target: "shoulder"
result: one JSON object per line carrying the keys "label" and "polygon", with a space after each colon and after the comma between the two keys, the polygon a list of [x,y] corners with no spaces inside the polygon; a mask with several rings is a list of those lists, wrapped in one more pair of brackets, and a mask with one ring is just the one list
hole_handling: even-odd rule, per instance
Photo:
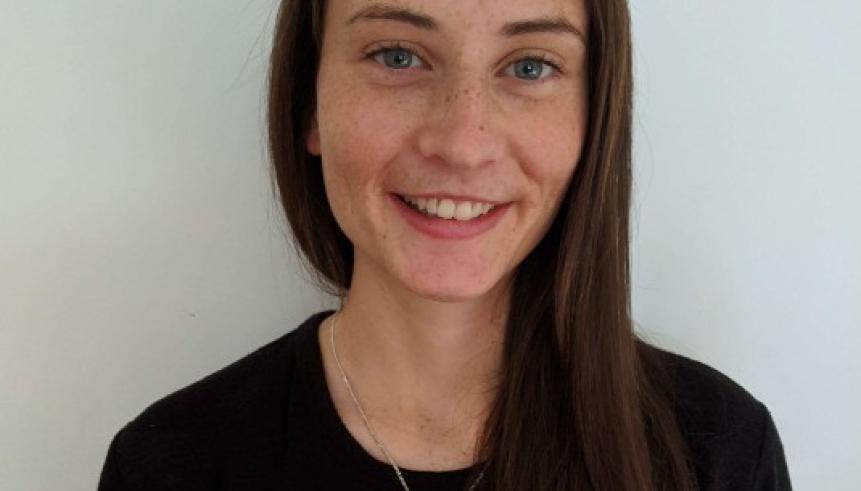
{"label": "shoulder", "polygon": [[781,442],[771,414],[766,405],[740,384],[718,369],[683,355],[653,347],[669,372],[672,380],[673,404],[677,419],[688,447],[701,484],[708,483],[708,489],[788,489],[788,476]]}
{"label": "shoulder", "polygon": [[[102,482],[121,479],[155,486],[153,479],[158,479],[158,486],[167,485],[178,489],[184,486],[201,486],[204,481],[218,475],[218,460],[237,458],[250,445],[283,433],[278,431],[283,422],[283,411],[289,400],[290,382],[303,336],[308,336],[314,320],[323,313],[316,313],[298,327],[224,367],[153,402],[117,432],[111,442],[102,473]],[[102,489],[127,489],[105,485]]]}
{"label": "shoulder", "polygon": [[663,349],[655,348],[672,374],[673,386],[676,401],[682,409],[694,413],[689,415],[696,419],[711,420],[712,424],[723,425],[733,425],[739,419],[757,415],[763,408],[762,403],[744,387],[720,370],[695,359]]}
{"label": "shoulder", "polygon": [[294,354],[294,340],[298,334],[295,330],[287,333],[224,367],[194,382],[159,399],[148,406],[127,425],[126,429],[132,431],[146,431],[152,428],[167,430],[214,425],[217,421],[222,425],[225,417],[230,418],[233,410],[247,409],[246,404],[260,402],[273,396],[274,383],[289,370]]}

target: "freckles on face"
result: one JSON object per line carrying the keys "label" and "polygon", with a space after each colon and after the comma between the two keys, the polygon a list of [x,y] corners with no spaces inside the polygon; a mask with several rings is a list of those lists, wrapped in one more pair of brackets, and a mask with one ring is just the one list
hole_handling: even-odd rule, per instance
{"label": "freckles on face", "polygon": [[[372,201],[385,193],[387,182],[397,180],[392,177],[405,167],[398,159],[405,151],[404,145],[414,121],[419,120],[421,111],[401,94],[384,96],[378,90],[358,82],[351,72],[335,66],[321,73],[318,118],[325,123],[320,125],[319,136],[322,143],[323,170],[327,183],[327,192],[336,218],[345,213],[355,214],[354,218],[366,222],[383,220],[377,203]],[[353,227],[347,219],[338,221],[349,237]],[[365,230],[376,230],[368,223],[364,223]],[[352,213],[360,208],[362,213]]]}
{"label": "freckles on face", "polygon": [[517,162],[518,169],[523,173],[523,182],[527,190],[523,194],[522,198],[527,205],[523,208],[543,216],[534,223],[539,235],[543,235],[552,220],[579,161],[586,132],[588,102],[585,87],[585,75],[576,74],[582,81],[578,84],[571,84],[566,91],[561,91],[551,98],[543,100],[526,100],[522,104],[529,107],[511,111],[510,130],[511,155]]}
{"label": "freckles on face", "polygon": [[[555,31],[504,36],[504,26],[530,19],[553,19],[558,14],[581,26],[584,22],[564,2],[553,0],[468,2],[405,0],[391,6],[408,8],[434,21],[437,30],[429,30],[401,20],[374,18],[346,28],[350,17],[373,3],[368,0],[329,1],[322,57],[317,80],[317,124],[308,137],[308,151],[321,156],[327,196],[337,222],[361,256],[372,260],[405,284],[426,292],[481,292],[497,282],[523,259],[547,230],[579,158],[585,129],[587,96],[583,64],[585,48]],[[480,237],[458,242],[429,238],[407,224],[391,202],[392,194],[409,192],[481,196],[511,205],[498,226]],[[543,78],[533,80],[527,76],[539,68]]]}

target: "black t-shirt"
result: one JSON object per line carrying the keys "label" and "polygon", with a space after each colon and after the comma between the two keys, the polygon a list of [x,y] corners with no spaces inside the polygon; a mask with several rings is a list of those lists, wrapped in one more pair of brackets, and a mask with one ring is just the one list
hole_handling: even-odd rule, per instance
{"label": "black t-shirt", "polygon": [[[327,387],[317,333],[321,321],[333,311],[322,311],[311,316],[297,328],[222,369],[153,403],[115,435],[107,452],[98,489],[102,491],[154,490],[350,490],[399,491],[402,487],[392,466],[373,457],[353,438],[338,415]],[[665,352],[675,369],[679,421],[693,455],[701,490],[791,490],[781,441],[767,408],[744,389],[717,370],[680,355]],[[402,475],[412,491],[462,490],[471,468],[442,472],[420,471],[401,468]]]}

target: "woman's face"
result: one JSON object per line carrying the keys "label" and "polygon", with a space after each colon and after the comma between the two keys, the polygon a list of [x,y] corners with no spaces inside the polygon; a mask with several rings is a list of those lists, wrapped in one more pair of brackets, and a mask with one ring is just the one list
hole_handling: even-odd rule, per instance
{"label": "woman's face", "polygon": [[[337,222],[354,245],[356,265],[379,279],[422,296],[445,301],[468,300],[504,287],[517,266],[538,243],[551,224],[581,154],[587,119],[586,29],[589,23],[583,0],[393,0],[383,3],[366,0],[330,0],[327,5],[322,54],[317,82],[318,100],[316,120],[306,142],[309,153],[321,156],[327,196]],[[415,210],[401,198],[416,201],[431,212]],[[492,203],[496,207],[474,219]]]}

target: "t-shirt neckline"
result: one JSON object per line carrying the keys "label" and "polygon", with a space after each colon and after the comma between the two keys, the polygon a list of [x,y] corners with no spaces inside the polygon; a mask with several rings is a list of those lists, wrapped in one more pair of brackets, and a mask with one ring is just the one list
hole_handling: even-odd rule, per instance
{"label": "t-shirt neckline", "polygon": [[[333,446],[345,452],[342,456],[346,460],[359,466],[362,473],[378,477],[382,473],[390,473],[393,479],[397,479],[394,469],[388,462],[382,462],[368,452],[351,434],[338,413],[330,393],[323,366],[321,347],[318,334],[321,323],[335,310],[325,310],[312,315],[304,324],[304,342],[308,358],[308,373],[304,374],[305,379],[309,384],[312,407],[317,408],[319,418],[313,418],[319,431],[326,431],[334,442],[340,442]],[[398,466],[406,482],[420,482],[432,485],[464,481],[479,464],[455,470],[439,471],[416,470]]]}

